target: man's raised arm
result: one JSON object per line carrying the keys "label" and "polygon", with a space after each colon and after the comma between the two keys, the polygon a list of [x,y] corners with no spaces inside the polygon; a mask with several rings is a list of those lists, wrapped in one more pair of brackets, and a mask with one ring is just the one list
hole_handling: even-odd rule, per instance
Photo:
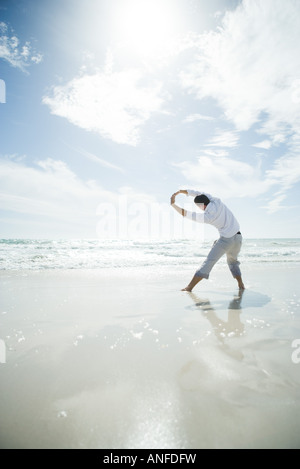
{"label": "man's raised arm", "polygon": [[195,197],[202,194],[204,192],[192,190],[185,190],[184,193],[188,196]]}
{"label": "man's raised arm", "polygon": [[186,216],[186,210],[176,205],[175,202],[176,196],[181,193],[186,193],[187,196],[187,191],[179,191],[175,193],[171,196],[171,205],[177,212],[183,216]]}
{"label": "man's raised arm", "polygon": [[184,217],[186,217],[191,220],[201,223],[205,222],[204,221],[204,212],[202,213],[190,212],[176,205],[175,200],[177,195],[181,193],[186,194],[184,195],[189,195],[189,192],[195,192],[193,191],[185,191],[182,190],[175,193],[171,196],[171,205],[178,213]]}

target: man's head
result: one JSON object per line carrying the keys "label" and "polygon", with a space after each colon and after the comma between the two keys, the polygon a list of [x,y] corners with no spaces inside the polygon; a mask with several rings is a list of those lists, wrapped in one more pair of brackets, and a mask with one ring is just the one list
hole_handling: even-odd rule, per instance
{"label": "man's head", "polygon": [[203,194],[196,196],[194,200],[195,203],[200,209],[205,210],[207,206],[210,202],[210,201],[207,196],[206,196]]}

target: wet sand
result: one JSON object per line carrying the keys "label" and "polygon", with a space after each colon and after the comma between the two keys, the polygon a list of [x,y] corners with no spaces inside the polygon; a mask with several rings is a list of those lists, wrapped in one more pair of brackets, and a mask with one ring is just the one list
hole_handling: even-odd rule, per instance
{"label": "wet sand", "polygon": [[6,362],[0,364],[0,448],[92,448],[121,449],[272,448],[300,448],[300,364],[293,362],[293,341],[300,338],[300,295],[298,282],[300,268],[298,264],[245,265],[243,270],[246,290],[242,295],[224,265],[216,266],[209,281],[200,282],[192,294],[180,291],[194,274],[191,270],[170,271],[166,268],[154,269],[94,270],[4,271],[0,273],[0,338],[6,345]]}

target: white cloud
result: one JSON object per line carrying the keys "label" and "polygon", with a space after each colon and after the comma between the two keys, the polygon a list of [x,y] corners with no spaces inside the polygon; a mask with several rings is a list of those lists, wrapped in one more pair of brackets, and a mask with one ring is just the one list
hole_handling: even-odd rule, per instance
{"label": "white cloud", "polygon": [[192,114],[187,116],[183,121],[183,123],[193,123],[200,120],[200,121],[204,120],[205,121],[211,121],[215,119],[214,117],[204,115],[197,113],[196,114]]}
{"label": "white cloud", "polygon": [[30,42],[28,41],[22,46],[20,46],[20,42],[17,36],[13,35],[12,31],[9,31],[9,28],[6,23],[0,21],[0,57],[10,63],[13,67],[20,68],[23,72],[31,64],[39,64],[43,58],[42,54],[39,53],[34,50]]}
{"label": "white cloud", "polygon": [[[94,181],[82,181],[64,162],[50,159],[39,161],[35,167],[27,167],[24,161],[7,158],[0,160],[0,211],[17,213],[18,219],[17,224],[20,228],[20,232],[24,233],[25,225],[31,236],[47,237],[51,236],[60,237],[74,237],[124,238],[148,237],[152,238],[189,236],[195,232],[197,227],[183,224],[181,217],[169,206],[169,200],[164,203],[159,203],[154,196],[142,192],[138,192],[130,187],[121,187],[114,192],[107,190]],[[5,221],[4,231],[8,233],[16,222],[10,215]]]}
{"label": "white cloud", "polygon": [[[272,168],[263,173],[259,163],[255,166],[242,161],[238,161],[225,156],[200,156],[196,163],[184,162],[176,165],[188,181],[188,183],[198,189],[211,193],[216,196],[223,197],[256,197],[274,191],[276,191],[266,206],[269,212],[273,213],[285,207],[280,204],[286,197],[286,192],[297,183],[300,181],[300,158],[299,154],[289,154],[275,161]],[[198,187],[201,180],[201,187]]]}
{"label": "white cloud", "polygon": [[[197,54],[194,62],[181,75],[182,85],[201,99],[208,96],[215,98],[224,111],[227,119],[233,122],[238,130],[247,130],[262,119],[263,112],[267,121],[262,130],[269,135],[271,140],[286,138],[288,131],[298,132],[300,116],[299,99],[299,82],[300,58],[298,47],[300,40],[300,26],[299,1],[288,0],[283,3],[281,0],[245,0],[233,11],[227,12],[218,30],[194,38],[193,44]],[[283,128],[282,123],[287,124]]]}
{"label": "white cloud", "polygon": [[289,208],[281,204],[285,199],[287,197],[284,195],[278,195],[269,201],[267,205],[262,207],[263,208],[265,208],[269,214],[273,214],[283,209]]}
{"label": "white cloud", "polygon": [[[191,185],[199,189],[220,197],[255,197],[260,194],[264,193],[269,189],[271,185],[269,181],[263,181],[261,174],[260,166],[254,167],[245,162],[234,160],[226,156],[212,157],[206,155],[199,157],[197,163],[185,162],[174,165],[181,169],[182,173]],[[198,187],[200,183],[201,187]]]}
{"label": "white cloud", "polygon": [[263,141],[262,141],[252,145],[254,147],[263,149],[268,150],[272,147],[272,142],[269,140],[265,140]]}
{"label": "white cloud", "polygon": [[0,161],[0,209],[7,211],[11,211],[27,215],[64,223],[79,225],[89,223],[93,220],[98,201],[105,197],[106,199],[110,197],[109,193],[92,181],[83,182],[71,171],[65,163],[49,159],[38,162],[36,167],[28,167],[22,162],[4,159]]}
{"label": "white cloud", "polygon": [[106,66],[104,72],[97,72],[92,75],[85,74],[75,78],[64,86],[57,86],[53,88],[52,96],[45,96],[42,101],[49,106],[53,114],[66,118],[72,123],[86,130],[96,132],[105,138],[110,139],[117,143],[136,146],[140,140],[141,127],[156,113],[161,112],[164,99],[162,95],[162,84],[157,82],[149,84],[142,83],[144,77],[140,71],[134,69],[117,72],[113,72]]}
{"label": "white cloud", "polygon": [[72,147],[68,145],[72,150],[77,152],[89,160],[94,162],[103,167],[116,171],[124,173],[125,171],[124,169],[119,166],[112,163],[104,159],[99,157],[99,156],[85,150],[79,147]]}
{"label": "white cloud", "polygon": [[292,153],[283,157],[282,157],[275,161],[273,168],[266,172],[268,180],[280,186],[279,195],[284,193],[293,186],[300,181],[300,157],[299,153]]}
{"label": "white cloud", "polygon": [[224,147],[233,148],[237,146],[238,144],[239,136],[237,132],[231,131],[218,130],[215,135],[208,144],[204,146],[211,147]]}
{"label": "white cloud", "polygon": [[266,207],[273,213],[285,207],[282,204],[291,188],[300,181],[300,108],[300,58],[298,47],[300,40],[300,25],[299,2],[295,0],[288,0],[284,3],[280,0],[243,0],[236,9],[226,13],[218,29],[201,35],[194,35],[189,37],[189,47],[195,51],[194,61],[181,74],[181,85],[199,99],[210,97],[214,98],[223,111],[226,119],[234,124],[236,131],[232,136],[220,133],[208,144],[227,148],[238,144],[238,132],[248,130],[256,124],[256,131],[261,137],[261,141],[251,146],[268,150],[280,144],[286,144],[286,154],[274,161],[270,169],[263,174],[258,166],[253,168],[250,164],[232,160],[224,153],[219,159],[205,153],[195,164],[183,163],[180,167],[183,173],[191,182],[204,181],[207,188],[229,196],[250,196],[256,194],[266,194],[270,191],[276,191]]}

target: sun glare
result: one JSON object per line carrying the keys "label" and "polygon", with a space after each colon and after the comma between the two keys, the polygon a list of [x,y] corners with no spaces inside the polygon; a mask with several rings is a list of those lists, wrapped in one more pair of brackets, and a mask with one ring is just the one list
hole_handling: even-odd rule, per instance
{"label": "sun glare", "polygon": [[114,36],[118,43],[127,49],[131,53],[140,55],[151,58],[157,56],[165,55],[171,53],[174,48],[180,32],[180,16],[174,1],[166,0],[126,0],[118,5],[115,13],[114,22]]}

